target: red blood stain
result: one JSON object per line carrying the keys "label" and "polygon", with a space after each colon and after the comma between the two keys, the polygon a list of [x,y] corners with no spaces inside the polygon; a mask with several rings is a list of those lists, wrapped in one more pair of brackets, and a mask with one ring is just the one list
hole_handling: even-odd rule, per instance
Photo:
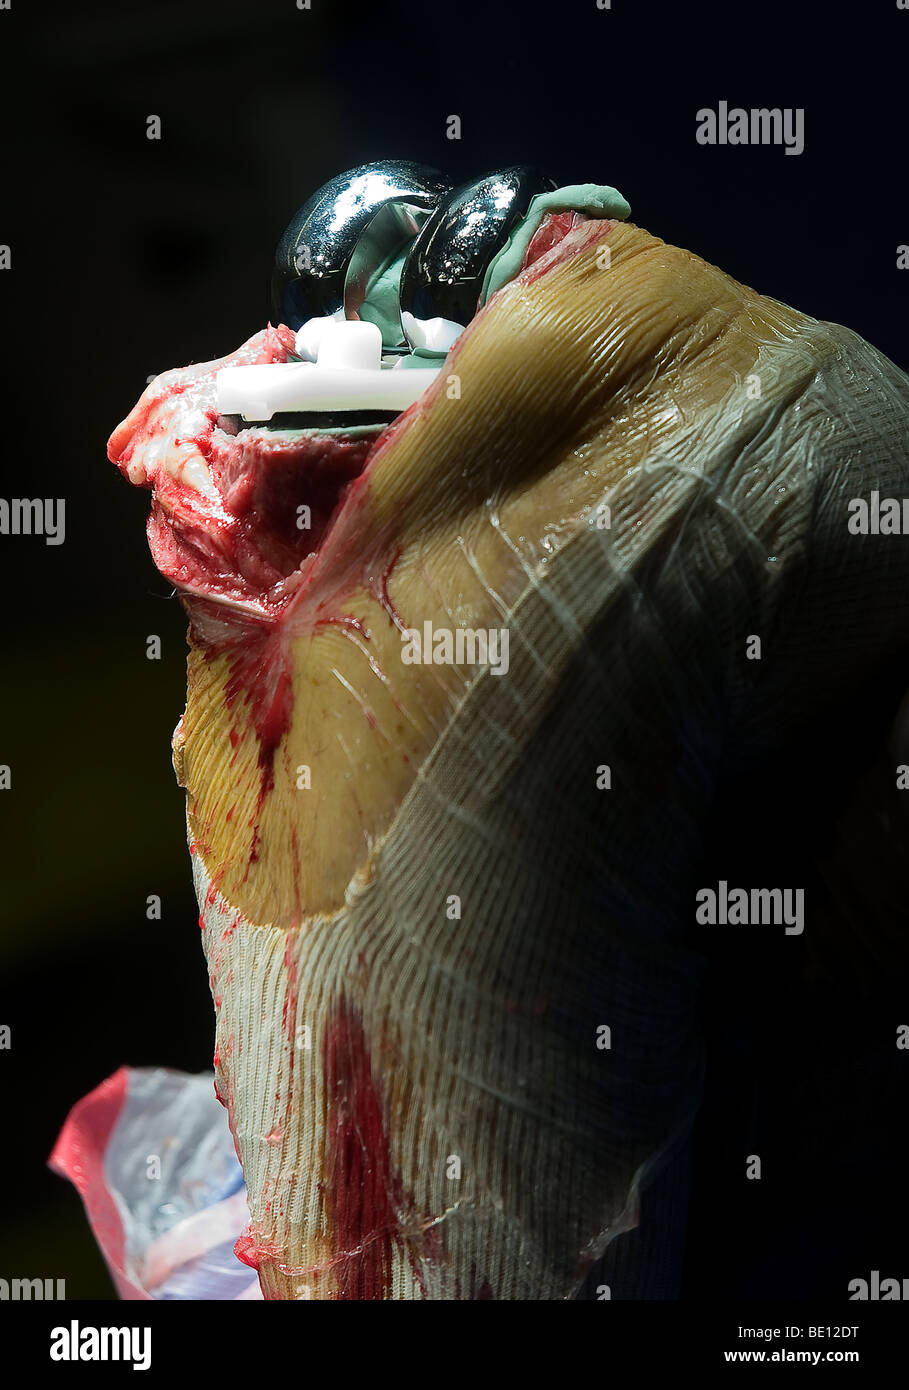
{"label": "red blood stain", "polygon": [[[582,214],[574,213],[572,222],[569,227],[565,214],[550,214],[541,224],[526,253],[519,278],[522,284],[529,285],[559,264],[576,256],[597,241],[608,236],[616,225],[616,220],[587,218]],[[536,242],[535,255],[531,257],[530,252]]]}
{"label": "red blood stain", "polygon": [[394,552],[386,567],[380,576],[375,595],[394,626],[401,632],[406,632],[406,626],[391,601],[388,590],[389,579],[399,559],[402,549],[398,547]]}
{"label": "red blood stain", "polygon": [[297,994],[297,965],[294,954],[294,934],[290,931],[286,937],[283,961],[285,970],[287,974],[287,991],[285,997],[283,1009],[283,1026],[290,1040],[293,1041],[294,1035]]}
{"label": "red blood stain", "polygon": [[296,910],[298,921],[302,916],[300,881],[300,857],[296,825],[294,823],[291,828],[292,853],[291,862]]}
{"label": "red blood stain", "polygon": [[521,268],[522,272],[556,245],[577,225],[577,215],[573,210],[560,213],[550,213],[544,216],[526,249]]}
{"label": "red blood stain", "polygon": [[[229,650],[230,675],[225,687],[225,704],[231,710],[240,696],[246,696],[251,702],[251,721],[259,743],[258,759],[262,780],[258,811],[274,784],[274,753],[290,725],[292,710],[292,670],[290,652],[280,633],[270,628],[263,633],[258,625],[248,624],[245,639],[238,645],[231,643]],[[217,647],[210,647],[206,654],[210,660],[217,652]]]}
{"label": "red blood stain", "polygon": [[332,1222],[336,1255],[337,1300],[381,1300],[388,1295],[393,1243],[400,1243],[401,1186],[393,1171],[380,1096],[371,1071],[369,1049],[358,1013],[343,996],[334,1010],[325,1031],[322,1052],[330,1111],[327,1145],[327,1167],[324,1188]]}
{"label": "red blood stain", "polygon": [[258,1271],[263,1260],[271,1262],[283,1259],[283,1252],[273,1243],[259,1243],[251,1232],[247,1232],[236,1241],[234,1251],[236,1258],[249,1267]]}

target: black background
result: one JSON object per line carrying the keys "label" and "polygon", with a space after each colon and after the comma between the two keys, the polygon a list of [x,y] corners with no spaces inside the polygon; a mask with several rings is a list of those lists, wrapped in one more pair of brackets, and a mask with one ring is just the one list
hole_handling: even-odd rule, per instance
{"label": "black background", "polygon": [[[4,495],[66,497],[66,544],[51,548],[35,537],[0,538],[3,615],[0,760],[13,766],[13,790],[2,794],[0,1019],[13,1027],[13,1049],[0,1055],[4,1211],[0,1220],[0,1277],[65,1277],[69,1297],[109,1297],[112,1289],[73,1190],[43,1167],[69,1106],[121,1064],[210,1068],[212,1015],[169,740],[184,698],[184,616],[150,561],[142,532],[148,501],[105,460],[106,438],[157,371],[223,355],[265,324],[267,274],[274,245],[295,207],[337,171],[391,155],[432,163],[459,180],[518,160],[543,166],[560,182],[612,182],[632,203],[632,219],[774,297],[857,330],[906,369],[909,274],[896,270],[896,245],[909,240],[905,147],[909,14],[893,4],[766,3],[758,6],[618,0],[604,12],[591,0],[512,5],[316,0],[303,12],[290,0],[174,0],[138,5],[21,3],[0,14],[3,158],[0,241],[12,247],[12,269],[2,274]],[[711,1050],[707,1097],[696,1135],[696,1175],[683,1294],[688,1298],[843,1296],[847,1280],[870,1271],[909,1276],[906,1209],[897,1113],[905,1101],[905,1070],[893,1045],[895,1023],[906,1021],[905,978],[883,954],[811,972],[805,944],[785,939],[753,960],[729,944],[716,953],[703,1004]],[[854,709],[848,740],[833,711],[810,753],[792,749],[784,794],[772,768],[748,796],[752,824],[718,815],[714,844],[731,880],[767,846],[794,871],[775,882],[806,882],[807,832],[823,839],[825,822],[812,814],[845,784],[830,775],[830,749],[856,774],[865,750]],[[696,110],[729,104],[805,108],[805,150],[700,147],[695,140]],[[870,728],[895,702],[898,677],[868,692]],[[742,1181],[744,1152],[764,1155],[764,1181]],[[145,920],[147,895],[161,895],[163,920]],[[145,660],[148,634],[161,635],[163,660]],[[446,116],[461,116],[462,140],[446,140]],[[163,139],[146,140],[146,117],[161,116]]]}

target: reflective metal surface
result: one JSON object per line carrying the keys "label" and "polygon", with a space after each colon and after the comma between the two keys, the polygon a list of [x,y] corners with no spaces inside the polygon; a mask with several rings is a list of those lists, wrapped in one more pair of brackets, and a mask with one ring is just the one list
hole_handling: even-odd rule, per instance
{"label": "reflective metal surface", "polygon": [[[418,326],[438,317],[466,326],[476,313],[486,270],[494,256],[503,248],[536,194],[557,188],[556,183],[530,166],[513,166],[459,187],[440,203],[422,227],[405,262],[400,285],[400,312],[414,317]],[[403,319],[411,345],[420,345],[413,326]]]}
{"label": "reflective metal surface", "polygon": [[295,330],[312,317],[330,315],[344,308],[350,317],[364,297],[370,275],[390,256],[407,245],[442,196],[450,191],[450,183],[435,169],[404,161],[387,160],[361,166],[331,179],[297,210],[280,240],[276,253],[270,288],[270,312],[274,322],[283,322]]}

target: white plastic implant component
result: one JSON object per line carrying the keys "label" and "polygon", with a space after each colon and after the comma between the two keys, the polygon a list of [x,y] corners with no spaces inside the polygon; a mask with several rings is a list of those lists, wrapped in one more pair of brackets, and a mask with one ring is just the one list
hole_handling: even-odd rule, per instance
{"label": "white plastic implant component", "polygon": [[218,410],[223,415],[238,414],[248,420],[269,420],[275,412],[338,412],[365,411],[400,412],[414,403],[430,385],[441,366],[400,370],[383,365],[380,327],[366,321],[348,320],[337,315],[311,319],[299,329],[295,341],[296,351],[309,361],[226,368],[217,373]]}
{"label": "white plastic implant component", "polygon": [[343,368],[372,371],[380,371],[382,355],[382,335],[378,325],[365,321],[344,320],[346,321],[327,324],[321,335],[318,349],[317,360],[319,368]]}
{"label": "white plastic implant component", "polygon": [[223,368],[217,375],[218,411],[225,415],[238,414],[249,420],[269,420],[275,412],[336,412],[365,411],[400,412],[412,405],[435,380],[440,368],[418,368],[405,371],[351,367],[323,366],[321,359],[318,364],[306,362]]}
{"label": "white plastic implant component", "polygon": [[464,325],[438,316],[424,320],[418,319],[411,312],[403,311],[401,317],[408,340],[414,348],[419,348],[447,353],[449,349],[464,330]]}
{"label": "white plastic implant component", "polygon": [[342,307],[332,315],[312,318],[306,321],[297,331],[295,339],[295,350],[298,356],[313,362],[317,360],[320,345],[325,332],[334,324],[346,322],[344,311]]}

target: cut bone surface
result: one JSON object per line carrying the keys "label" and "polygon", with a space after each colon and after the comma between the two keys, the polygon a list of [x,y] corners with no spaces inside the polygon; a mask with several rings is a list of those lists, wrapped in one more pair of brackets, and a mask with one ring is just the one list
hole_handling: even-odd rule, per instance
{"label": "cut bone surface", "polygon": [[[288,328],[267,329],[231,359],[159,378],[111,440],[111,454],[130,479],[155,488],[150,540],[158,567],[181,588],[192,624],[187,708],[175,740],[217,1019],[216,1075],[246,1175],[252,1226],[240,1248],[271,1298],[565,1299],[575,1296],[593,1259],[635,1219],[639,1190],[691,1124],[702,1070],[695,1004],[701,966],[689,943],[688,875],[720,777],[748,768],[909,639],[909,585],[900,545],[847,533],[848,498],[909,492],[909,380],[858,335],[760,296],[696,257],[633,226],[572,220],[565,233],[495,297],[459,338],[444,366],[461,383],[458,396],[434,386],[394,425],[361,438],[269,440],[218,429],[214,368],[286,361],[294,340]],[[511,666],[500,680],[481,667],[402,662],[402,629],[509,629]],[[205,463],[215,491],[203,496],[171,475],[168,450]],[[297,541],[294,516],[321,484],[318,534]],[[744,658],[751,634],[766,637],[760,672]]]}

